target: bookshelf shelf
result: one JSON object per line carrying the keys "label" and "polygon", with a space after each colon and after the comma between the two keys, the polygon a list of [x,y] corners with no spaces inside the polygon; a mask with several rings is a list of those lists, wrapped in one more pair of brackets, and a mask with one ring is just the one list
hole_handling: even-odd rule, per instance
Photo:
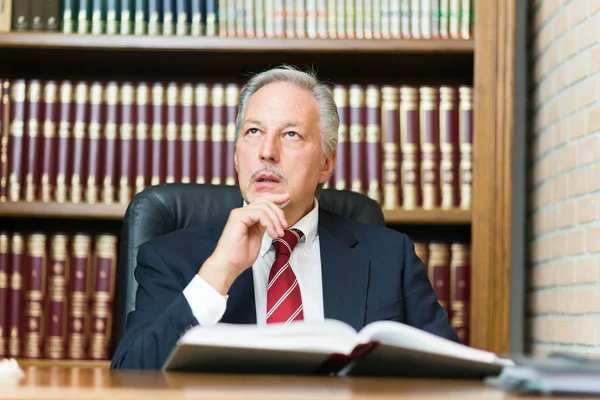
{"label": "bookshelf shelf", "polygon": [[307,39],[211,37],[171,36],[119,36],[97,35],[68,35],[59,33],[10,32],[0,34],[0,48],[42,48],[65,49],[144,51],[147,50],[173,52],[179,51],[202,52],[233,52],[248,53],[270,51],[284,52],[335,53],[458,53],[474,54],[474,40],[452,39]]}
{"label": "bookshelf shelf", "polygon": [[[30,202],[8,202],[0,204],[0,216],[7,217],[47,218],[74,219],[121,220],[125,214],[127,205],[121,204],[98,204],[76,203]],[[449,210],[407,210],[399,209],[397,210],[384,210],[384,215],[387,222],[391,224],[455,224],[468,225],[471,220],[471,210],[461,210],[457,209]]]}
{"label": "bookshelf shelf", "polygon": [[109,369],[110,365],[110,360],[65,360],[43,359],[17,359],[19,366],[23,368],[34,367],[69,367],[92,368],[98,368]]}

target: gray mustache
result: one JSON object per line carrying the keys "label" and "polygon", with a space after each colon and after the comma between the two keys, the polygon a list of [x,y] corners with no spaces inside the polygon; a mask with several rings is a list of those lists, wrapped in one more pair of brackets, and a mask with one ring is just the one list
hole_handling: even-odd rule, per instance
{"label": "gray mustache", "polygon": [[275,166],[268,164],[263,164],[262,166],[257,168],[256,170],[251,173],[250,180],[253,181],[256,177],[257,175],[264,172],[268,172],[273,174],[277,176],[283,183],[287,183],[287,181],[282,172],[278,170]]}

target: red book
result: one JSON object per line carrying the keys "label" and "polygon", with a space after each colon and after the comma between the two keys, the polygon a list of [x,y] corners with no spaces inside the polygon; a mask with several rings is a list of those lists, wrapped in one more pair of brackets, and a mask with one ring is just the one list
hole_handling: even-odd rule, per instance
{"label": "red book", "polygon": [[184,183],[189,183],[194,179],[195,173],[193,170],[195,166],[194,147],[194,123],[193,119],[194,115],[194,87],[190,84],[183,84],[181,90],[181,115],[180,119],[181,123],[181,132],[180,136],[181,148],[181,157],[179,157],[179,169],[181,173],[180,181]]}
{"label": "red book", "polygon": [[225,183],[228,185],[236,185],[236,174],[234,162],[234,157],[236,133],[236,121],[238,104],[240,92],[240,89],[238,85],[233,83],[227,85],[226,92],[226,112],[227,116],[226,139],[227,144],[225,161],[226,171]]}
{"label": "red book", "polygon": [[90,323],[89,306],[91,287],[92,267],[91,258],[92,254],[91,243],[91,236],[83,234],[77,234],[72,237],[71,274],[69,280],[68,321],[67,358],[82,360],[88,358]]}
{"label": "red book", "polygon": [[450,287],[451,283],[450,278],[450,245],[446,243],[436,242],[431,242],[429,246],[428,274],[440,305],[445,308],[451,319],[450,300]]}
{"label": "red book", "polygon": [[420,87],[420,127],[421,163],[421,174],[422,208],[427,209],[433,209],[438,207],[440,203],[439,176],[439,170],[440,166],[439,161],[439,98],[437,88],[431,87]]}
{"label": "red book", "polygon": [[152,149],[151,172],[151,185],[157,185],[164,182],[166,169],[166,157],[163,144],[165,137],[164,133],[165,125],[165,114],[163,109],[165,102],[165,91],[162,83],[156,82],[152,87]]}
{"label": "red book", "polygon": [[211,91],[212,116],[211,137],[213,151],[212,152],[212,176],[211,183],[216,185],[225,183],[226,177],[225,161],[227,156],[227,149],[225,139],[226,114],[225,105],[225,87],[221,84],[214,84]]}
{"label": "red book", "polygon": [[23,288],[24,284],[23,282],[25,270],[24,265],[24,250],[25,245],[23,235],[18,232],[13,232],[12,237],[10,255],[10,264],[11,268],[10,275],[9,298],[9,320],[8,327],[9,331],[8,348],[8,356],[11,358],[20,358],[23,354],[23,328],[22,319],[24,308]]}
{"label": "red book", "polygon": [[66,350],[67,328],[67,316],[68,286],[70,274],[70,263],[68,245],[69,239],[67,235],[59,234],[51,236],[50,247],[50,256],[48,266],[47,295],[46,317],[46,338],[44,348],[44,357],[51,359],[61,359],[65,358]]}
{"label": "red book", "polygon": [[8,152],[9,174],[9,182],[8,186],[9,192],[9,201],[18,201],[22,200],[23,196],[22,190],[23,186],[23,174],[24,162],[23,155],[26,154],[24,150],[25,143],[24,142],[25,131],[26,111],[25,104],[27,91],[26,80],[17,80],[12,82],[12,88],[10,108],[10,132]]}
{"label": "red book", "polygon": [[117,180],[117,159],[118,155],[117,142],[117,137],[119,133],[120,116],[119,109],[119,86],[117,82],[112,81],[107,83],[106,88],[106,123],[104,129],[104,160],[102,161],[103,169],[101,174],[102,178],[102,202],[105,204],[111,204],[115,202],[116,198],[115,188]]}
{"label": "red book", "polygon": [[5,230],[0,233],[0,358],[6,358],[8,354],[8,350],[7,346],[8,342],[9,322],[9,288],[10,266],[9,262],[10,256],[9,248],[10,236]]}
{"label": "red book", "polygon": [[92,291],[90,350],[90,358],[98,360],[106,360],[110,358],[109,349],[112,326],[112,314],[114,293],[114,289],[116,274],[116,261],[117,237],[110,235],[101,235],[96,238],[93,262],[94,272]]}
{"label": "red book", "polygon": [[181,121],[180,91],[177,83],[170,83],[167,87],[167,103],[166,101],[167,111],[166,140],[166,146],[167,150],[166,155],[166,182],[169,183],[179,181],[180,175],[179,169],[180,155],[180,135],[179,133]]}
{"label": "red book", "polygon": [[458,336],[462,344],[469,345],[470,292],[471,275],[470,260],[470,246],[463,243],[453,243],[451,247],[451,269],[450,276],[451,280],[450,291],[450,297],[451,317],[450,322],[452,327]]}
{"label": "red book", "polygon": [[83,185],[87,180],[86,167],[87,153],[86,149],[87,145],[86,134],[89,117],[89,83],[81,81],[75,86],[75,107],[73,131],[73,145],[71,163],[72,161],[72,174],[70,184],[71,193],[70,200],[74,203],[80,203],[83,199]]}
{"label": "red book", "polygon": [[36,200],[36,191],[39,177],[38,173],[42,142],[41,137],[41,112],[42,106],[41,102],[42,92],[42,83],[38,80],[32,80],[28,82],[26,103],[27,111],[26,131],[27,139],[27,151],[25,177],[25,200],[31,202]]}
{"label": "red book", "polygon": [[93,205],[99,201],[100,189],[100,182],[102,182],[101,170],[102,154],[101,142],[105,121],[105,112],[104,89],[102,82],[92,82],[90,90],[90,109],[88,131],[88,176],[86,184],[86,202]]}
{"label": "red book", "polygon": [[381,107],[380,88],[375,85],[368,85],[366,88],[366,146],[367,154],[366,158],[367,164],[367,177],[368,175],[367,195],[379,203],[382,204],[381,183],[382,162],[381,157]]}
{"label": "red book", "polygon": [[56,182],[56,178],[57,162],[56,158],[57,152],[57,136],[59,120],[58,95],[58,87],[55,81],[49,81],[45,83],[44,92],[44,115],[43,136],[41,178],[40,198],[44,202],[49,202],[53,201],[53,192]]}
{"label": "red book", "polygon": [[6,202],[8,199],[8,148],[10,124],[10,80],[0,80],[0,202]]}
{"label": "red book", "polygon": [[366,190],[365,179],[364,175],[366,162],[366,154],[365,131],[366,126],[365,113],[365,93],[364,88],[359,85],[351,85],[349,91],[350,131],[350,168],[351,190],[356,192],[365,194]]}
{"label": "red book", "polygon": [[459,205],[458,164],[458,92],[455,87],[444,86],[440,88],[440,151],[441,155],[440,166],[441,194],[441,209],[447,209],[454,208]]}
{"label": "red book", "polygon": [[400,143],[399,88],[394,86],[384,86],[381,91],[382,97],[382,134],[384,138],[383,145],[383,164],[384,200],[383,207],[386,209],[395,209],[400,208],[401,201],[400,190],[400,158],[401,160]]}
{"label": "red book", "polygon": [[151,158],[149,154],[150,150],[149,131],[151,110],[150,91],[147,83],[143,82],[137,84],[136,97],[135,115],[136,123],[136,167],[135,190],[137,194],[150,184],[151,176],[150,166]]}
{"label": "red book", "polygon": [[473,166],[473,91],[472,87],[462,86],[459,89],[460,102],[459,107],[459,132],[460,154],[460,209],[470,209],[472,202],[472,188]]}
{"label": "red book", "polygon": [[195,117],[196,131],[195,135],[196,145],[196,182],[202,184],[211,182],[212,173],[212,144],[210,140],[211,124],[212,119],[211,94],[208,86],[204,83],[198,83],[195,88]]}
{"label": "red book", "polygon": [[420,192],[419,165],[420,160],[419,153],[419,138],[420,134],[419,119],[419,111],[418,88],[409,86],[404,86],[400,88],[400,123],[402,159],[401,164],[402,198],[404,209],[417,209],[421,203]]}
{"label": "red book", "polygon": [[133,112],[135,95],[134,88],[131,83],[126,82],[121,85],[120,108],[119,139],[120,155],[120,172],[119,183],[118,202],[122,204],[128,204],[132,197],[134,177],[134,167],[135,163],[134,156],[134,128],[135,124]]}
{"label": "red book", "polygon": [[24,316],[25,320],[23,325],[24,337],[24,358],[39,359],[43,357],[43,346],[45,327],[45,309],[47,266],[47,247],[46,243],[47,239],[45,234],[36,233],[28,236],[27,253],[25,260]]}
{"label": "red book", "polygon": [[57,149],[57,170],[55,200],[60,203],[67,202],[67,193],[68,187],[67,182],[69,182],[71,177],[71,171],[70,166],[72,162],[72,136],[74,108],[74,98],[73,87],[70,81],[62,81],[60,88],[60,110]]}
{"label": "red book", "polygon": [[335,189],[342,190],[350,190],[350,146],[349,127],[350,119],[349,115],[348,88],[342,85],[338,85],[333,88],[333,94],[334,100],[337,106],[340,121],[338,133],[338,137],[337,160],[334,174],[335,184]]}

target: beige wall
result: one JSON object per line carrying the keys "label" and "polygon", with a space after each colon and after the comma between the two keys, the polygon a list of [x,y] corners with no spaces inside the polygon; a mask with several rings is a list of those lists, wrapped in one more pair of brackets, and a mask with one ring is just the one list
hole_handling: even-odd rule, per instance
{"label": "beige wall", "polygon": [[527,340],[530,350],[537,354],[559,350],[600,356],[600,0],[531,0],[530,44],[531,73],[529,77],[531,89],[530,95],[531,123],[528,135],[529,211],[528,258],[528,298]]}

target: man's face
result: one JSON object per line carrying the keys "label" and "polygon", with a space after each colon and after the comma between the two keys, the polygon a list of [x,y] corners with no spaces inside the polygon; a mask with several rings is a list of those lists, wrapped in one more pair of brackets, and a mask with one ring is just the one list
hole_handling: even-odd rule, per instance
{"label": "man's face", "polygon": [[242,195],[248,203],[266,194],[279,194],[288,193],[290,197],[289,206],[297,212],[304,212],[312,208],[315,191],[318,183],[324,183],[328,178],[333,168],[333,158],[330,157],[322,164],[321,137],[319,126],[319,105],[310,92],[290,83],[278,82],[266,85],[249,98],[235,149],[235,163]]}

